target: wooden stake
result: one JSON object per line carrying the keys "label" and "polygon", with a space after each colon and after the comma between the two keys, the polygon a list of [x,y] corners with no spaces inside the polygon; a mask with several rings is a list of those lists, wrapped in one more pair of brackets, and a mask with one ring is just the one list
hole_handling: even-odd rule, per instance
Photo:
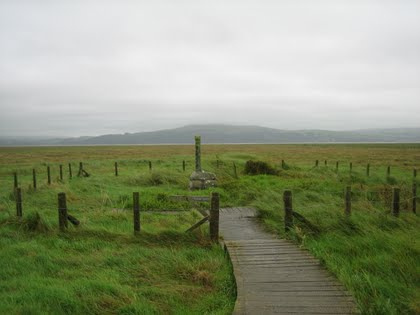
{"label": "wooden stake", "polygon": [[347,186],[345,192],[345,214],[349,216],[350,214],[351,216],[351,186]]}
{"label": "wooden stake", "polygon": [[68,165],[69,174],[69,178],[72,179],[72,167],[70,162]]}
{"label": "wooden stake", "polygon": [[285,214],[284,217],[285,231],[288,232],[293,226],[293,212],[292,197],[292,193],[290,190],[286,190],[283,195],[284,207]]}
{"label": "wooden stake", "polygon": [[33,187],[35,191],[37,187],[36,171],[35,169],[32,170],[33,180]]}
{"label": "wooden stake", "polygon": [[389,165],[387,168],[387,177],[390,177],[391,172],[391,168]]}
{"label": "wooden stake", "polygon": [[47,179],[49,186],[51,183],[51,175],[50,166],[47,166]]}
{"label": "wooden stake", "polygon": [[18,217],[22,217],[22,201],[21,188],[17,187],[15,191],[16,199],[16,214]]}
{"label": "wooden stake", "polygon": [[65,231],[68,227],[68,217],[66,201],[66,194],[64,193],[59,193],[58,196],[58,210],[59,224],[59,228],[61,232]]}
{"label": "wooden stake", "polygon": [[316,160],[315,162],[315,166],[318,167],[319,165],[319,160]]}
{"label": "wooden stake", "polygon": [[336,165],[336,172],[338,172],[339,167],[339,163],[337,160]]}
{"label": "wooden stake", "polygon": [[328,164],[327,160],[325,160],[324,163],[325,166],[329,165]]}
{"label": "wooden stake", "polygon": [[413,177],[416,178],[417,176],[417,171],[415,168],[413,171]]}
{"label": "wooden stake", "polygon": [[152,171],[152,163],[153,162],[149,161],[149,171]]}
{"label": "wooden stake", "polygon": [[392,212],[394,216],[399,216],[400,208],[400,189],[398,188],[393,188],[393,201]]}
{"label": "wooden stake", "polygon": [[182,166],[184,173],[186,169],[186,164],[185,160],[183,160]]}
{"label": "wooden stake", "polygon": [[118,164],[116,161],[114,164],[115,176],[118,176]]}
{"label": "wooden stake", "polygon": [[18,179],[17,172],[14,172],[14,187],[15,189],[18,188]]}
{"label": "wooden stake", "polygon": [[218,241],[219,237],[219,193],[214,192],[211,194],[211,198],[210,221],[210,236],[211,240],[215,242]]}
{"label": "wooden stake", "polygon": [[349,165],[350,167],[350,172],[352,172],[353,166],[352,162],[351,161]]}
{"label": "wooden stake", "polygon": [[139,232],[140,232],[140,209],[139,196],[139,192],[133,192],[133,216],[134,228],[134,232],[135,234]]}
{"label": "wooden stake", "polygon": [[60,179],[62,182],[63,180],[63,167],[60,163],[59,167]]}
{"label": "wooden stake", "polygon": [[412,204],[412,209],[413,213],[416,213],[417,196],[417,184],[415,183],[413,183],[412,190],[413,197]]}

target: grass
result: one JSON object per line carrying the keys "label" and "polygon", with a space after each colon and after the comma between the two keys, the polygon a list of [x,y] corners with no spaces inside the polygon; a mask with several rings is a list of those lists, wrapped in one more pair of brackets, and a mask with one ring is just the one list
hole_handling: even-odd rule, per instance
{"label": "grass", "polygon": [[[107,146],[90,147],[0,148],[0,249],[0,313],[57,314],[63,313],[172,314],[229,314],[233,309],[235,290],[230,265],[221,249],[208,241],[208,232],[206,226],[191,234],[184,234],[185,230],[200,218],[187,202],[173,202],[167,197],[178,194],[203,195],[203,192],[188,192],[188,176],[192,171],[193,146]],[[418,216],[410,212],[412,170],[420,165],[420,145],[207,145],[202,148],[204,169],[215,172],[220,186],[207,192],[216,191],[220,193],[222,206],[256,206],[266,229],[288,238],[312,252],[354,294],[362,314],[415,314],[420,312],[420,247],[418,241],[420,233]],[[294,229],[287,236],[284,232],[282,194],[285,189],[293,190],[294,209],[309,221],[310,225],[297,221]],[[57,192],[66,192],[69,212],[81,221],[81,225],[61,234],[57,230]],[[58,164],[72,162],[74,175],[78,161],[82,161],[92,177],[58,180]],[[278,169],[278,175],[244,175],[241,171],[249,159],[264,161]],[[142,231],[137,238],[132,233],[132,191],[141,191]],[[18,171],[20,185],[23,190],[24,218],[18,221],[15,217],[12,171]],[[393,186],[401,187],[401,215],[397,218],[390,215],[391,191]],[[352,186],[353,196],[352,215],[349,219],[344,214],[343,190],[346,185]],[[38,188],[35,192],[31,186],[32,167],[38,171]],[[53,184],[46,184],[46,164],[52,166]],[[119,177],[114,176],[114,160],[119,162]],[[160,210],[180,210],[177,214],[162,214]],[[238,166],[239,178],[234,177],[233,162]],[[364,174],[367,162],[371,165],[369,178]],[[182,171],[182,160],[187,161],[187,172]],[[386,177],[387,165],[391,165],[391,177]],[[148,160],[153,161],[153,171],[149,172]],[[320,161],[318,169],[313,167],[316,158]],[[349,162],[353,162],[353,172],[349,172]],[[336,160],[340,162],[338,173],[335,169]],[[220,167],[216,167],[216,159],[221,160]],[[208,207],[204,203],[194,207]],[[286,164],[281,167],[282,158]]]}

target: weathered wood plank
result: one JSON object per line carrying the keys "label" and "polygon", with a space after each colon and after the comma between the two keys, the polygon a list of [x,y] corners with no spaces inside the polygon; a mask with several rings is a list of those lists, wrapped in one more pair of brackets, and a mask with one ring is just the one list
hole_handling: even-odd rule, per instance
{"label": "weathered wood plank", "polygon": [[357,311],[352,297],[320,263],[308,252],[299,248],[288,241],[279,239],[263,230],[257,221],[255,210],[248,208],[226,208],[220,210],[220,230],[233,265],[237,286],[237,300],[235,305],[234,314],[351,314]]}

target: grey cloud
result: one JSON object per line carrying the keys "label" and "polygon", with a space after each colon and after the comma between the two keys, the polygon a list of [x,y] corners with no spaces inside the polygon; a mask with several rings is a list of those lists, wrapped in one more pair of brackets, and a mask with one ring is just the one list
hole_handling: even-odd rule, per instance
{"label": "grey cloud", "polygon": [[91,135],[114,132],[130,132],[174,127],[191,123],[220,123],[249,124],[288,129],[353,129],[362,128],[419,126],[420,116],[420,1],[375,1],[371,0],[339,1],[197,1],[82,1],[23,1],[2,0],[0,6],[0,135]]}

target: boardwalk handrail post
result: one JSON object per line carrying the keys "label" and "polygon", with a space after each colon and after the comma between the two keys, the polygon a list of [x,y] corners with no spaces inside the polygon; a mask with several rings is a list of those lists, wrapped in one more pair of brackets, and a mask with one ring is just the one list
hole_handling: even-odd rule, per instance
{"label": "boardwalk handrail post", "polygon": [[58,210],[59,224],[59,228],[61,232],[65,231],[68,227],[68,217],[66,199],[66,194],[62,192],[58,194]]}
{"label": "boardwalk handrail post", "polygon": [[139,192],[133,192],[133,216],[134,230],[134,234],[137,234],[139,231],[140,233],[140,209],[139,196]]}
{"label": "boardwalk handrail post", "polygon": [[400,189],[398,188],[393,188],[393,193],[392,210],[392,214],[395,216],[399,216],[400,206]]}
{"label": "boardwalk handrail post", "polygon": [[215,192],[214,191],[211,195],[211,199],[210,218],[209,222],[210,224],[210,237],[212,241],[218,241],[219,237],[219,193]]}
{"label": "boardwalk handrail post", "polygon": [[18,217],[22,217],[22,197],[21,188],[17,187],[15,192],[16,196],[16,214]]}
{"label": "boardwalk handrail post", "polygon": [[345,193],[345,214],[349,216],[350,214],[351,216],[351,186],[346,186]]}
{"label": "boardwalk handrail post", "polygon": [[283,195],[284,207],[285,214],[284,218],[285,230],[287,233],[293,226],[293,215],[292,196],[292,191],[288,190],[286,190]]}

